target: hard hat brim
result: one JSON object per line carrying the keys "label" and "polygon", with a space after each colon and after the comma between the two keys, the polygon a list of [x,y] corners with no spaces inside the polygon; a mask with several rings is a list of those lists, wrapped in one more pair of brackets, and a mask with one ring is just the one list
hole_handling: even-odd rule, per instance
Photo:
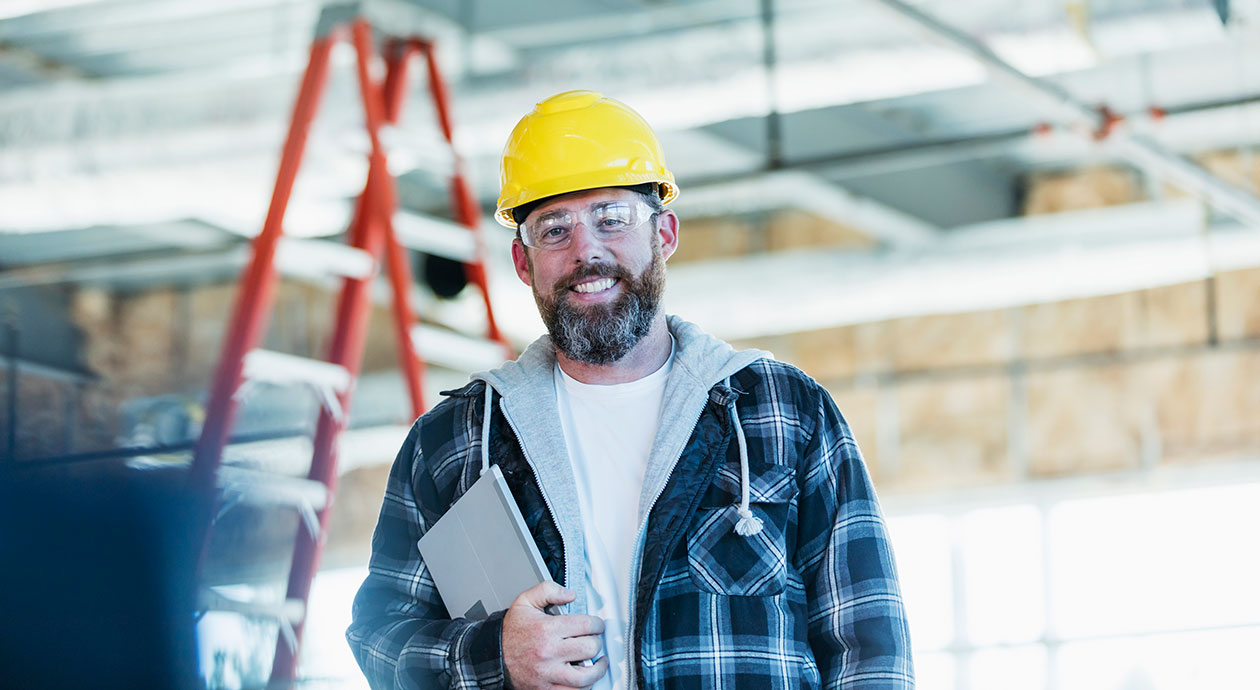
{"label": "hard hat brim", "polygon": [[656,183],[660,185],[662,204],[668,204],[678,197],[678,187],[671,174],[666,171],[667,178],[659,173],[651,174],[624,172],[609,176],[602,180],[592,180],[589,173],[550,181],[536,185],[526,192],[519,195],[515,199],[501,200],[495,214],[496,221],[508,228],[516,229],[517,225],[513,213],[515,208],[550,197],[596,189],[634,186],[646,183]]}

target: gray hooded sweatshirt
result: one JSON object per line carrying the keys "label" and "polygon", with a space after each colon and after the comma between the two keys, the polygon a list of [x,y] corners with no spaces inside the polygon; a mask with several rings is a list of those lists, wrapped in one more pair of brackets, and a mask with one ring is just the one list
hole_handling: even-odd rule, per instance
{"label": "gray hooded sweatshirt", "polygon": [[[532,343],[518,359],[493,370],[475,373],[471,378],[487,382],[486,405],[490,404],[492,389],[501,395],[500,409],[521,443],[524,455],[535,473],[545,499],[555,519],[563,541],[566,567],[564,584],[578,596],[564,611],[586,613],[585,573],[577,570],[587,564],[576,482],[560,420],[553,373],[556,357],[550,338],[545,335]],[[646,518],[665,485],[690,436],[713,387],[760,358],[773,358],[770,352],[753,349],[739,351],[677,316],[669,316],[666,323],[676,342],[675,360],[665,387],[661,411],[661,422],[650,454],[638,508],[637,522],[639,526],[631,572],[637,572]],[[483,470],[489,466],[488,446],[483,445]],[[487,430],[491,413],[483,416]]]}

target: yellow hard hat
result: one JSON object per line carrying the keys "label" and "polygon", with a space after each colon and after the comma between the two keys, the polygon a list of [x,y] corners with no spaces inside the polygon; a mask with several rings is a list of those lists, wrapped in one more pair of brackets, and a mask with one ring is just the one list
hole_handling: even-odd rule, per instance
{"label": "yellow hard hat", "polygon": [[514,208],[556,195],[591,189],[658,183],[662,201],[669,204],[679,193],[673,175],[665,166],[660,143],[648,123],[627,105],[594,91],[578,90],[557,94],[538,103],[533,111],[520,120],[509,137],[504,149],[501,167],[501,188],[495,215],[496,221],[510,228],[517,227],[512,212]]}

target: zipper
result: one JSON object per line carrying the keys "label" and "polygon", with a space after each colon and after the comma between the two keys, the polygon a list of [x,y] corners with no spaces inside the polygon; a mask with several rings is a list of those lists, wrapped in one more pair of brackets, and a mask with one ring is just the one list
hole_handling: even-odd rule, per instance
{"label": "zipper", "polygon": [[564,582],[559,583],[568,589],[570,580],[570,550],[552,502],[524,445],[518,428],[508,413],[506,408],[501,404],[499,408],[512,430],[518,445],[529,467],[553,522],[556,526],[560,536],[562,545],[562,557],[564,564]]}
{"label": "zipper", "polygon": [[[648,506],[636,537],[633,557],[630,570],[630,582],[632,583],[628,605],[625,658],[627,667],[627,682],[625,690],[633,690],[636,686],[637,660],[634,656],[635,604],[637,597],[638,582],[641,566],[641,559],[646,526],[658,500],[668,484],[668,477],[671,476],[687,445],[685,442],[684,447],[673,460],[666,475],[666,480],[656,492]],[[709,394],[706,390],[705,400],[691,425],[693,435],[709,401]]]}

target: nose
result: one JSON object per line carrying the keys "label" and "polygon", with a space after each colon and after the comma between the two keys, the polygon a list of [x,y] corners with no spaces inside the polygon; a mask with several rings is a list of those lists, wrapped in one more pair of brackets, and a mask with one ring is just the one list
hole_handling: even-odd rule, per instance
{"label": "nose", "polygon": [[603,258],[606,254],[606,248],[585,223],[579,222],[574,229],[569,248],[574,263],[579,264],[589,263]]}

